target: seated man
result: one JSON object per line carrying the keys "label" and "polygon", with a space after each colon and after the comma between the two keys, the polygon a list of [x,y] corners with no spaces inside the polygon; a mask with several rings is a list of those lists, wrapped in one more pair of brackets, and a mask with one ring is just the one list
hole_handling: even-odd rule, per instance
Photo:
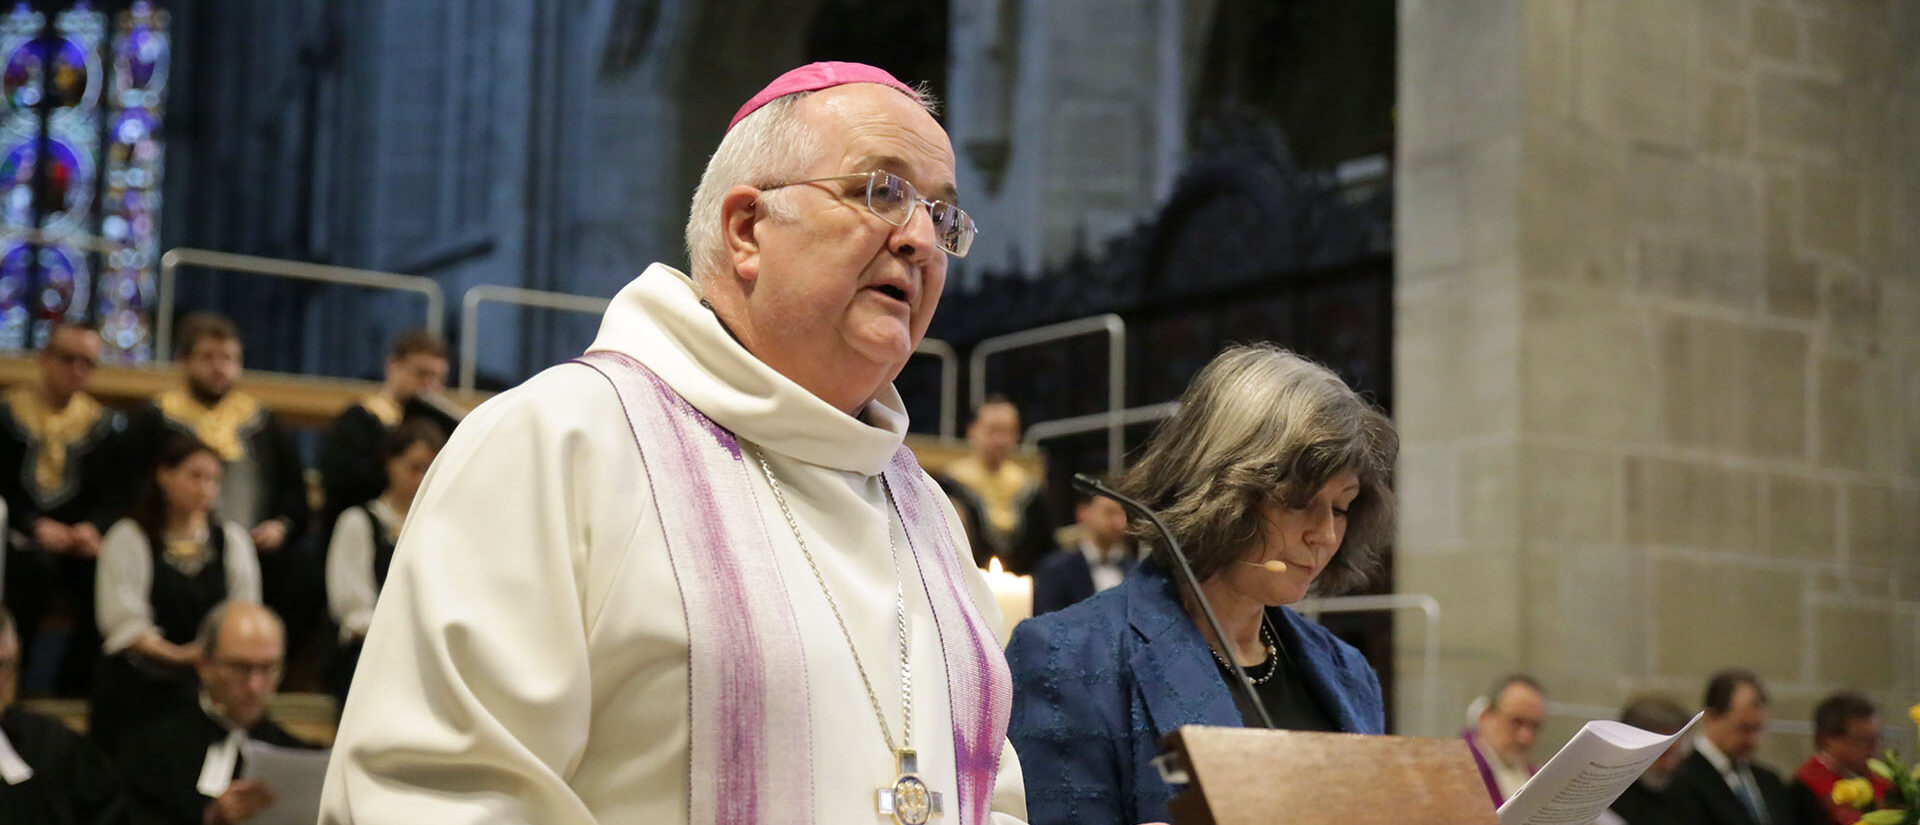
{"label": "seated man", "polygon": [[1011,458],[1020,438],[1020,411],[1005,396],[991,395],[975,411],[966,433],[970,454],[947,465],[937,480],[962,509],[975,519],[980,535],[970,537],[978,565],[986,567],[990,556],[998,556],[1008,571],[1024,575],[1052,548],[1051,519],[1047,517],[1043,479]]}
{"label": "seated man", "polygon": [[[1666,795],[1673,773],[1690,748],[1684,739],[1676,742],[1665,752],[1610,805],[1608,812],[1597,821],[1599,825],[1682,825],[1681,821],[1673,816]],[[1645,695],[1632,699],[1623,709],[1619,721],[1640,729],[1664,735],[1671,735],[1685,726],[1691,717],[1678,703],[1663,695]]]}
{"label": "seated man", "polygon": [[0,607],[0,819],[9,825],[59,825],[118,822],[125,816],[120,779],[109,763],[86,741],[56,720],[15,707],[21,648],[11,615]]}
{"label": "seated man", "polygon": [[1769,713],[1769,697],[1758,676],[1747,670],[1731,669],[1714,674],[1709,681],[1704,698],[1705,715],[1697,727],[1703,731],[1694,737],[1693,750],[1676,769],[1668,796],[1676,817],[1690,825],[1788,825],[1809,820],[1802,804],[1774,771],[1755,761]]}
{"label": "seated man", "polygon": [[284,747],[313,748],[285,731],[267,716],[268,703],[277,690],[286,650],[282,622],[266,607],[249,602],[229,601],[217,606],[203,621],[197,642],[202,650],[197,668],[203,687],[199,707],[169,715],[126,737],[117,757],[129,786],[134,823],[158,825],[232,825],[246,821],[273,805],[273,791],[257,779],[239,779],[244,767],[241,743],[249,739]]}
{"label": "seated man", "polygon": [[1034,616],[1060,609],[1120,584],[1137,560],[1127,534],[1128,520],[1124,509],[1111,499],[1076,490],[1075,516],[1079,534],[1076,542],[1044,557],[1034,570]]}
{"label": "seated man", "polygon": [[1536,680],[1523,674],[1511,674],[1497,681],[1484,697],[1485,706],[1476,716],[1475,725],[1462,731],[1493,803],[1497,807],[1513,796],[1537,770],[1530,755],[1539,730],[1545,719],[1545,693]]}
{"label": "seated man", "polygon": [[1868,761],[1880,752],[1877,710],[1870,700],[1856,692],[1844,691],[1829,696],[1816,706],[1813,717],[1815,753],[1796,771],[1795,780],[1819,803],[1825,814],[1825,820],[1841,825],[1850,825],[1860,820],[1862,811],[1849,806],[1837,805],[1832,798],[1833,787],[1841,779],[1866,778],[1872,786],[1876,805],[1884,802],[1892,783],[1869,770]]}
{"label": "seated man", "polygon": [[64,598],[72,630],[53,685],[56,695],[84,696],[102,643],[92,624],[95,573],[103,532],[123,511],[126,468],[117,453],[124,419],[85,391],[100,357],[102,341],[96,329],[62,322],[53,326],[37,358],[39,381],[14,387],[0,397],[0,496],[8,504],[10,524],[23,539],[7,551],[4,599],[15,612],[26,661],[32,663],[51,653],[36,632],[58,598]]}

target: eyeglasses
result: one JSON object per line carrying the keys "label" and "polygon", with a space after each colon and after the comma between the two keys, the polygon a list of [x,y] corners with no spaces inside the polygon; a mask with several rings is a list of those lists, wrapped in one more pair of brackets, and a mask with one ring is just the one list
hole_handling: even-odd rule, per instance
{"label": "eyeglasses", "polygon": [[764,192],[784,187],[838,180],[866,179],[865,192],[866,204],[873,213],[894,226],[905,226],[911,219],[916,205],[925,204],[932,219],[938,245],[946,253],[957,258],[966,256],[977,233],[975,222],[964,210],[946,201],[924,199],[913,185],[897,175],[879,170],[868,172],[831,176],[759,187]]}

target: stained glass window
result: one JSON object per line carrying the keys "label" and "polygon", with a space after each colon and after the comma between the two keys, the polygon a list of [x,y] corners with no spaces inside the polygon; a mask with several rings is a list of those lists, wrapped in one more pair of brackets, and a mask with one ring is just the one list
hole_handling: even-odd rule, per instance
{"label": "stained glass window", "polygon": [[23,349],[38,343],[53,320],[98,320],[112,360],[137,361],[152,358],[149,336],[161,170],[161,119],[169,55],[166,13],[140,1],[114,16],[111,38],[105,16],[83,1],[49,17],[20,2],[0,22],[0,166],[0,349]]}

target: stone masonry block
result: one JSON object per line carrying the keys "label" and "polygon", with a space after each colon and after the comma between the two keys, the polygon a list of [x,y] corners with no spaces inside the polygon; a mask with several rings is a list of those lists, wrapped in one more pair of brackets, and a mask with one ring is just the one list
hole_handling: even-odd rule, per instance
{"label": "stone masonry block", "polygon": [[1633,303],[1584,294],[1532,290],[1525,296],[1521,361],[1522,418],[1526,432],[1637,441],[1654,439],[1659,429],[1658,400],[1647,395],[1648,380],[1656,370],[1644,311]]}
{"label": "stone masonry block", "polygon": [[1807,631],[1802,618],[1803,582],[1801,573],[1658,556],[1650,566],[1649,587],[1654,623],[1648,632],[1656,671],[1660,675],[1703,679],[1721,668],[1737,666],[1753,669],[1767,678],[1782,681],[1798,680]]}
{"label": "stone masonry block", "polygon": [[1624,536],[1617,516],[1624,488],[1624,461],[1615,454],[1528,444],[1522,450],[1522,528],[1528,542],[1573,542],[1598,545],[1619,542]]}
{"label": "stone masonry block", "polygon": [[1625,470],[1627,503],[1625,518],[1628,542],[1641,545],[1750,553],[1758,544],[1759,506],[1759,477],[1753,473],[1667,459],[1628,457]]}
{"label": "stone masonry block", "polygon": [[1655,356],[1660,365],[1657,386],[1667,438],[1675,445],[1729,450],[1748,455],[1772,458],[1801,458],[1806,450],[1805,418],[1807,338],[1801,333],[1718,319],[1672,315],[1659,322]]}
{"label": "stone masonry block", "polygon": [[1583,4],[1575,36],[1576,112],[1580,121],[1604,135],[1630,138],[1678,148],[1687,146],[1694,112],[1691,63],[1696,17],[1693,9],[1653,0],[1610,0]]}
{"label": "stone masonry block", "polygon": [[1766,477],[1762,511],[1761,548],[1769,555],[1817,563],[1832,563],[1839,559],[1838,489],[1834,483],[1823,480],[1775,474]]}

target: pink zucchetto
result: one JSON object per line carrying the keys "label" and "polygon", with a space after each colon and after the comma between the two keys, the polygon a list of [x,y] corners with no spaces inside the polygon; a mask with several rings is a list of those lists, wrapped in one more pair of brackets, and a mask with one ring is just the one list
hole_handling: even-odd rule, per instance
{"label": "pink zucchetto", "polygon": [[918,100],[919,93],[884,70],[866,64],[847,62],[815,62],[789,71],[781,75],[746,102],[734,115],[728,126],[728,132],[745,117],[771,101],[794,93],[814,91],[852,83],[872,83],[893,87]]}

